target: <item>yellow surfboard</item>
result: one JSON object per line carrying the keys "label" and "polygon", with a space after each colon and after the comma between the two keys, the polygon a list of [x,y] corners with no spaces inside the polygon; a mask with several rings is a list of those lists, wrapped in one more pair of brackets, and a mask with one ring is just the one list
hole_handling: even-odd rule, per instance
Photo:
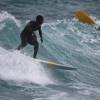
{"label": "yellow surfboard", "polygon": [[83,22],[81,23],[86,23],[90,25],[95,25],[96,23],[86,12],[79,10],[78,9],[75,13],[75,18],[79,20],[77,21]]}

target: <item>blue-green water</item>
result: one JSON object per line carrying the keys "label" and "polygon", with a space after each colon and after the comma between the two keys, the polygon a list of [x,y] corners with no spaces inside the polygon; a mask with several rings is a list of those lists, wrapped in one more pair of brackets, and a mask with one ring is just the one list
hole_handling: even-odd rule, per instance
{"label": "blue-green water", "polygon": [[[100,24],[100,4],[99,0],[93,1],[95,0],[76,0],[78,1],[70,0],[71,1],[66,0],[60,1],[62,0],[50,0],[52,1],[44,0],[16,0],[18,1],[12,0],[1,0],[0,3],[0,100],[100,100],[100,31],[96,30],[94,27],[84,24],[78,22],[73,19],[74,13],[76,9],[82,9],[89,13],[91,16],[95,18],[98,24]],[[77,68],[77,70],[75,71],[53,70],[45,67],[39,63],[33,61],[32,57],[33,53],[33,47],[29,45],[20,51],[15,50],[17,46],[18,46],[20,42],[20,38],[19,36],[24,27],[29,20],[35,18],[37,14],[41,14],[45,17],[45,22],[42,27],[43,33],[43,37],[44,41],[42,44],[39,40],[40,45],[38,54],[37,58],[41,59],[58,62],[70,66]],[[37,34],[38,37],[38,31]]]}

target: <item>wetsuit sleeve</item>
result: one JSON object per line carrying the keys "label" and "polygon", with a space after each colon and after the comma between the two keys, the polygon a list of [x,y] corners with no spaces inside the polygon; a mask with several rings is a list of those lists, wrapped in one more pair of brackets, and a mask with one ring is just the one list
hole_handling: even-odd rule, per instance
{"label": "wetsuit sleeve", "polygon": [[43,42],[42,33],[41,27],[40,26],[39,33],[41,40],[41,42]]}

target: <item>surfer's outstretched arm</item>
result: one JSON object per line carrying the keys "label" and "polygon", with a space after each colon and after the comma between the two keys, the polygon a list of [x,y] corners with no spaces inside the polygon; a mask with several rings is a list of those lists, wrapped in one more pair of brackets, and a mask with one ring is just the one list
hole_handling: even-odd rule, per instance
{"label": "surfer's outstretched arm", "polygon": [[41,28],[39,29],[39,33],[41,40],[41,42],[43,42],[42,33]]}

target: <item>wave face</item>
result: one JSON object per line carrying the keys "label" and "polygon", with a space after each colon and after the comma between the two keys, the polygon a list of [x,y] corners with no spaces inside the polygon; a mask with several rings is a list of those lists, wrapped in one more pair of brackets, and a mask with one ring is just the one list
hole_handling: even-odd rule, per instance
{"label": "wave face", "polygon": [[[12,99],[19,100],[100,100],[100,31],[96,30],[94,27],[80,23],[74,20],[69,18],[67,19],[55,20],[54,22],[55,17],[55,15],[53,20],[54,21],[50,20],[43,24],[42,28],[43,32],[43,36],[44,42],[41,44],[39,37],[38,40],[40,44],[38,55],[39,60],[40,59],[52,61],[68,65],[77,68],[77,71],[73,71],[55,70],[47,68],[46,68],[42,65],[40,63],[34,62],[32,57],[33,55],[33,47],[29,45],[22,50],[17,52],[16,48],[20,43],[20,36],[19,38],[20,32],[21,32],[28,21],[24,18],[25,16],[21,20],[22,16],[17,16],[17,12],[16,14],[12,14],[5,11],[1,10],[0,15],[0,99],[5,100],[14,100]],[[17,9],[19,3],[23,5],[23,2],[28,2],[26,1],[21,0],[21,1],[18,0],[18,4],[11,0],[3,0],[6,2],[0,1],[1,2],[2,2],[0,6],[2,5],[6,5],[8,1],[9,2],[12,3],[12,8],[15,4]],[[30,5],[34,1],[30,0],[27,5]],[[60,6],[58,7],[62,7],[62,5],[59,5],[58,1],[54,1]],[[33,4],[38,3],[41,5],[41,4],[42,3],[37,0],[38,1]],[[90,5],[92,5],[95,9],[95,5],[93,5],[90,1]],[[50,16],[45,15],[49,20]],[[60,19],[62,17],[60,16],[56,16]],[[73,5],[73,2],[69,1],[71,2],[69,3]],[[27,14],[26,18],[30,18]],[[42,0],[46,2],[45,3],[50,1]],[[96,21],[100,24],[99,20]],[[6,6],[4,10],[7,10]],[[38,32],[36,32],[37,36],[38,36]],[[19,6],[20,9],[22,5]],[[10,6],[8,10],[12,9],[10,8]],[[76,2],[77,6],[78,2]],[[30,11],[31,8],[28,9]],[[50,10],[54,10],[53,8]],[[20,10],[19,13],[21,13]],[[41,9],[42,10],[45,8]]]}

